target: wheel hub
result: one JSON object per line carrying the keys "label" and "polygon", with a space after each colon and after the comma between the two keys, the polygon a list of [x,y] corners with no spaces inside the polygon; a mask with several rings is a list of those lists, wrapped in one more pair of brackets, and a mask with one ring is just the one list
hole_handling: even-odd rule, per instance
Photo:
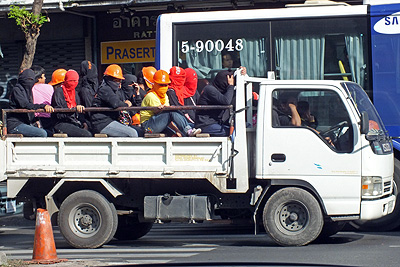
{"label": "wheel hub", "polygon": [[87,215],[84,215],[84,216],[80,218],[80,224],[84,226],[88,226],[92,224],[93,220],[91,216]]}
{"label": "wheel hub", "polygon": [[72,225],[74,225],[75,233],[82,236],[86,236],[95,234],[99,230],[101,223],[101,216],[96,208],[88,204],[76,208],[72,214],[71,221]]}
{"label": "wheel hub", "polygon": [[292,222],[297,221],[299,217],[297,213],[293,212],[291,214],[290,212],[289,218]]}
{"label": "wheel hub", "polygon": [[281,208],[277,216],[279,216],[279,220],[281,227],[287,231],[292,232],[296,232],[301,230],[304,229],[308,221],[308,218],[306,209],[301,204],[297,203],[285,203]]}

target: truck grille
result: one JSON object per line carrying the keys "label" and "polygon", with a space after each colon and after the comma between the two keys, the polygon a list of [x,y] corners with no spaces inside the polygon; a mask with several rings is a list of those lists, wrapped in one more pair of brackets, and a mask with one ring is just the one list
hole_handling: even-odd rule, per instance
{"label": "truck grille", "polygon": [[391,181],[386,181],[388,182],[384,182],[384,194],[386,193],[390,193],[391,191],[391,183],[392,185]]}

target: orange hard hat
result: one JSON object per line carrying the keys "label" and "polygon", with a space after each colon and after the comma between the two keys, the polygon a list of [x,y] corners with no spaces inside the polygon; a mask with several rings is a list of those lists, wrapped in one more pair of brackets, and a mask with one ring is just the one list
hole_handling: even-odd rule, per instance
{"label": "orange hard hat", "polygon": [[143,67],[142,71],[144,79],[146,83],[149,88],[153,88],[152,87],[154,83],[153,77],[156,72],[157,72],[156,68],[150,66],[148,67]]}
{"label": "orange hard hat", "polygon": [[171,82],[168,72],[167,72],[163,70],[158,70],[154,75],[154,83],[161,84],[170,84]]}
{"label": "orange hard hat", "polygon": [[104,75],[110,76],[115,78],[123,80],[124,78],[122,72],[122,70],[120,66],[115,64],[112,64],[107,67],[104,73]]}
{"label": "orange hard hat", "polygon": [[52,74],[52,79],[48,84],[53,86],[54,85],[64,82],[66,72],[68,72],[64,69],[56,69]]}

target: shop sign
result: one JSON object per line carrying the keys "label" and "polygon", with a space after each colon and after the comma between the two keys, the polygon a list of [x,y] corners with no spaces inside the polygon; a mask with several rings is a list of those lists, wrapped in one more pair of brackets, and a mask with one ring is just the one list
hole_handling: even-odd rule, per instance
{"label": "shop sign", "polygon": [[153,39],[151,40],[136,40],[124,41],[102,42],[101,45],[101,64],[111,64],[134,63],[155,62],[155,40]]}

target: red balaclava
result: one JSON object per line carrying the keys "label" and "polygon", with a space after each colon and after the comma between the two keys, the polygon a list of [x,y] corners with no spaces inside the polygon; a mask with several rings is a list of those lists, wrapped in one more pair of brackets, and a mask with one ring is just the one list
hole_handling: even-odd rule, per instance
{"label": "red balaclava", "polygon": [[184,69],[183,68],[174,66],[170,70],[169,76],[171,81],[171,83],[168,88],[172,88],[175,92],[179,102],[182,105],[184,105],[184,86],[186,78],[186,73]]}
{"label": "red balaclava", "polygon": [[65,75],[65,79],[62,85],[62,87],[65,99],[67,103],[68,108],[71,108],[76,107],[75,90],[78,84],[79,78],[79,74],[74,70],[68,70]]}
{"label": "red balaclava", "polygon": [[190,68],[187,68],[185,69],[186,73],[186,77],[184,90],[183,92],[184,98],[187,98],[192,96],[196,93],[198,81],[198,77],[196,72],[194,69]]}

